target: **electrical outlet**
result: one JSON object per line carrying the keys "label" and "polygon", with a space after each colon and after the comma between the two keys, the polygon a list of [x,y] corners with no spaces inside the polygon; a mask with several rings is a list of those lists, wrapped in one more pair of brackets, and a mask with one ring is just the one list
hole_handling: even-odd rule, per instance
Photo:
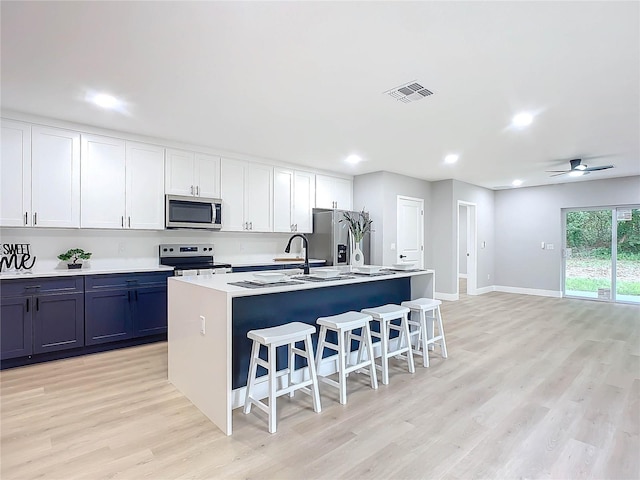
{"label": "electrical outlet", "polygon": [[204,316],[200,316],[201,325],[200,326],[200,334],[204,336],[206,334],[206,330],[205,326],[206,324],[206,320]]}
{"label": "electrical outlet", "polygon": [[546,245],[546,249],[549,250],[554,250],[554,244],[548,243]]}

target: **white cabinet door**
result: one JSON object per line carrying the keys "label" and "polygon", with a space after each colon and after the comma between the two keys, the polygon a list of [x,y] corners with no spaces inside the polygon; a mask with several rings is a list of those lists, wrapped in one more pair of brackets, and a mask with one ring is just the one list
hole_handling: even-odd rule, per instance
{"label": "white cabinet door", "polygon": [[346,179],[340,178],[335,178],[334,183],[333,196],[336,203],[336,208],[344,210],[350,210],[353,208],[352,191],[352,181]]}
{"label": "white cabinet door", "polygon": [[76,132],[54,128],[32,126],[31,187],[31,197],[33,217],[33,226],[52,227],[80,227],[80,134]]}
{"label": "white cabinet door", "polygon": [[164,229],[164,148],[153,145],[130,142],[126,142],[126,227],[134,229],[154,229],[159,230]]}
{"label": "white cabinet door", "polygon": [[222,208],[222,231],[241,231],[245,230],[245,199],[244,188],[247,169],[247,162],[223,158],[221,161],[221,173],[220,177],[221,187],[220,192],[223,203]]}
{"label": "white cabinet door", "polygon": [[125,141],[118,139],[93,135],[82,134],[82,159],[82,218],[81,225],[85,228],[125,228],[126,205],[125,156]]}
{"label": "white cabinet door", "polygon": [[316,207],[321,208],[334,208],[346,210],[352,209],[352,182],[347,179],[323,175],[316,175]]}
{"label": "white cabinet door", "polygon": [[273,232],[273,166],[254,163],[249,163],[245,186],[245,191],[246,211],[245,219],[249,224],[249,231],[268,232]]}
{"label": "white cabinet door", "polygon": [[32,224],[31,207],[31,125],[3,119],[1,127],[0,158],[0,226],[27,226]]}
{"label": "white cabinet door", "polygon": [[315,175],[309,172],[295,171],[294,176],[293,222],[295,231],[301,233],[312,233],[313,228],[312,219],[312,209],[314,208],[315,190]]}
{"label": "white cabinet door", "polygon": [[213,156],[200,153],[196,153],[194,165],[195,170],[194,174],[195,182],[195,195],[208,198],[220,198],[220,158]]}
{"label": "white cabinet door", "polygon": [[196,184],[194,176],[194,168],[195,156],[193,152],[170,149],[166,149],[166,155],[165,190],[167,194],[182,195],[190,196],[195,195],[195,190]]}
{"label": "white cabinet door", "polygon": [[294,172],[290,170],[275,168],[274,173],[273,206],[274,232],[290,232],[294,231],[294,221],[292,216],[294,209]]}

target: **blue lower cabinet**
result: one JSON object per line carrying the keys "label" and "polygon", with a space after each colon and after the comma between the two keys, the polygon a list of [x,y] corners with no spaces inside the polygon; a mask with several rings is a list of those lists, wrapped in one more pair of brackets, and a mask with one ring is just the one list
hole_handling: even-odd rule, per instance
{"label": "blue lower cabinet", "polygon": [[13,298],[2,298],[0,313],[0,360],[14,358],[31,355],[33,351],[32,314],[31,306],[32,302],[31,297],[15,297]]}
{"label": "blue lower cabinet", "polygon": [[128,289],[117,289],[115,290],[85,292],[85,345],[93,345],[133,338],[133,327],[130,300],[132,292]]}
{"label": "blue lower cabinet", "polygon": [[160,287],[137,288],[133,294],[133,320],[134,336],[138,337],[166,333],[167,331],[167,285]]}
{"label": "blue lower cabinet", "polygon": [[233,273],[248,272],[257,271],[280,270],[285,267],[282,265],[260,265],[256,266],[249,266],[233,267],[232,269]]}
{"label": "blue lower cabinet", "polygon": [[85,344],[84,331],[84,296],[81,292],[73,294],[47,295],[34,297],[33,322],[33,353],[42,353],[80,347]]}

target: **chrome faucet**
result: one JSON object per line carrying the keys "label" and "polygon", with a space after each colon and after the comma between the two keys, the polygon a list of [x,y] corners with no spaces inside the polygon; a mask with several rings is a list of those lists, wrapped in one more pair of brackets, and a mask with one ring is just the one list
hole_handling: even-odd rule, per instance
{"label": "chrome faucet", "polygon": [[304,235],[300,234],[294,234],[289,238],[288,243],[285,249],[285,253],[290,253],[290,249],[292,240],[297,237],[301,237],[305,250],[305,261],[303,265],[303,274],[309,274],[309,268],[308,245],[308,240]]}

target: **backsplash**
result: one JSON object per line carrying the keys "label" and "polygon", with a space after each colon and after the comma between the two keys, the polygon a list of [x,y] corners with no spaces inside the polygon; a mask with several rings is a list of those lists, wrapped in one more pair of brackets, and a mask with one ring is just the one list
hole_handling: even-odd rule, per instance
{"label": "backsplash", "polygon": [[[290,234],[280,233],[252,233],[214,232],[190,230],[160,231],[152,231],[132,230],[124,231],[79,229],[1,228],[0,233],[0,243],[18,243],[31,245],[31,254],[37,257],[36,268],[55,268],[61,262],[57,259],[57,255],[71,248],[80,248],[92,253],[91,262],[103,264],[110,262],[130,262],[134,264],[158,264],[158,245],[162,243],[214,243],[216,261],[222,261],[226,258],[257,257],[271,258],[283,255]],[[295,242],[296,248],[301,248],[300,242]]]}

